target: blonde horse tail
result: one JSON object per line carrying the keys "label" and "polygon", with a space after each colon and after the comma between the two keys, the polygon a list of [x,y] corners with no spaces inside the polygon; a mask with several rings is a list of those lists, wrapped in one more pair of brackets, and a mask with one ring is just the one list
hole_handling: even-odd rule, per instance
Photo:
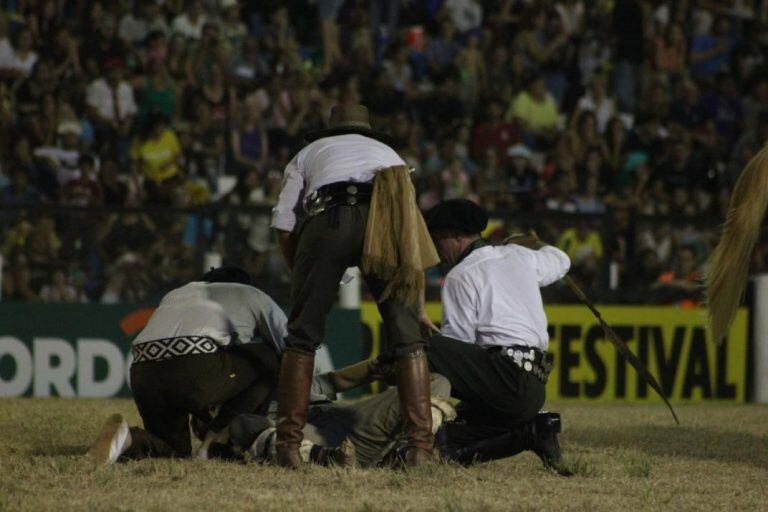
{"label": "blonde horse tail", "polygon": [[707,301],[709,309],[709,325],[713,340],[719,344],[726,336],[745,291],[752,252],[760,234],[762,222],[768,207],[768,144],[764,146],[750,161],[743,170],[734,187],[720,241],[710,257],[705,275]]}

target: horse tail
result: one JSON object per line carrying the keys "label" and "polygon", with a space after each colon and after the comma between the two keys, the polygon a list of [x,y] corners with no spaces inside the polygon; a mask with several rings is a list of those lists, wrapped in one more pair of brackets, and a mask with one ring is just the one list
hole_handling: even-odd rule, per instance
{"label": "horse tail", "polygon": [[745,166],[734,187],[720,241],[710,257],[705,274],[707,303],[709,307],[709,325],[713,340],[719,344],[727,334],[745,290],[752,252],[760,234],[762,222],[768,207],[768,143]]}

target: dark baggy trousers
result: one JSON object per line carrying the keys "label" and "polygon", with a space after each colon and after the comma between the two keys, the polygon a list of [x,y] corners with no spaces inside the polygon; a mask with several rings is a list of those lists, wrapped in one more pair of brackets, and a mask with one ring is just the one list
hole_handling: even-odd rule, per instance
{"label": "dark baggy trousers", "polygon": [[[368,204],[363,203],[353,206],[341,205],[306,220],[300,230],[298,244],[294,260],[291,295],[293,304],[288,325],[289,335],[285,344],[313,353],[324,339],[326,318],[335,303],[340,281],[347,268],[359,265],[362,254],[369,208]],[[363,276],[369,288],[377,301],[389,345],[385,350],[386,354],[396,358],[425,345],[419,326],[417,305],[407,306],[396,300],[390,299],[378,303],[378,299],[387,283],[373,276]]]}
{"label": "dark baggy trousers", "polygon": [[191,453],[191,443],[189,426],[189,414],[206,417],[211,406],[222,406],[211,427],[214,431],[226,426],[236,414],[253,413],[268,397],[275,384],[279,359],[272,347],[259,343],[251,343],[243,345],[228,347],[216,353],[188,355],[163,360],[137,363],[131,366],[131,386],[135,402],[144,424],[144,429],[131,428],[132,444],[125,456],[129,458],[158,457],[188,457]]}
{"label": "dark baggy trousers", "polygon": [[545,402],[545,384],[533,374],[525,371],[499,352],[491,352],[477,345],[438,335],[429,340],[428,358],[430,371],[442,374],[451,384],[452,396],[462,401],[460,420],[446,426],[449,447],[460,447],[516,429],[533,420]]}

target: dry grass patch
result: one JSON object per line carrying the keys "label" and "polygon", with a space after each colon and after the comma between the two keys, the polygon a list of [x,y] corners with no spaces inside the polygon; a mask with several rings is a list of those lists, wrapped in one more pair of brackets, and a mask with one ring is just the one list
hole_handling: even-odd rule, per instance
{"label": "dry grass patch", "polygon": [[663,406],[588,405],[556,405],[553,409],[563,413],[564,431],[561,440],[567,465],[577,476],[564,479],[544,470],[535,455],[528,454],[467,469],[452,465],[433,464],[411,471],[307,468],[297,472],[255,465],[191,460],[146,460],[94,469],[82,455],[110,413],[122,412],[133,425],[139,423],[134,405],[128,400],[97,400],[17,399],[0,401],[0,510],[209,510],[219,512],[226,510],[378,511],[577,510],[765,510],[768,499],[768,407],[757,406],[706,405],[678,407],[683,425],[676,428]]}

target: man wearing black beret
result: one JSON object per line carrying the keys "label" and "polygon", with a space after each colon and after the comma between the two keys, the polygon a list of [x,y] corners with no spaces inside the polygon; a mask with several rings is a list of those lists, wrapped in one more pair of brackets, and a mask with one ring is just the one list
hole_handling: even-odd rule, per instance
{"label": "man wearing black beret", "polygon": [[488,215],[482,207],[466,199],[452,199],[436,205],[427,216],[427,225],[447,273],[442,291],[442,317],[441,334],[431,338],[428,356],[430,371],[442,374],[451,382],[453,396],[462,400],[464,421],[446,425],[447,441],[443,450],[449,457],[461,463],[479,462],[509,456],[524,450],[533,450],[548,467],[557,467],[561,458],[557,437],[560,430],[560,416],[556,414],[539,412],[545,401],[545,384],[552,365],[546,353],[548,346],[547,322],[539,288],[563,278],[571,266],[568,256],[557,248],[540,244],[491,246],[480,236],[488,222]]}

